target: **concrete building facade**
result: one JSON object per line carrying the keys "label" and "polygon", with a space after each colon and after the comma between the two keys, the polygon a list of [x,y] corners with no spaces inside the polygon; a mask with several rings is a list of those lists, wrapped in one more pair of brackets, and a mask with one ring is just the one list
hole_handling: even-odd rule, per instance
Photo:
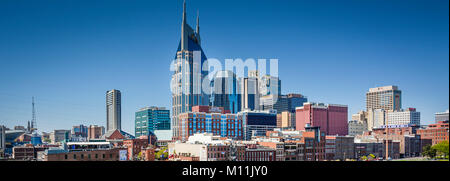
{"label": "concrete building facade", "polygon": [[105,134],[105,127],[103,126],[94,125],[90,125],[88,128],[88,137],[89,141],[91,139],[98,139],[103,135]]}
{"label": "concrete building facade", "polygon": [[395,111],[388,111],[387,114],[387,125],[420,125],[420,112],[417,112],[415,108],[409,108],[405,110]]}
{"label": "concrete building facade", "polygon": [[444,112],[435,113],[435,122],[438,123],[442,121],[449,121],[449,110],[447,110]]}
{"label": "concrete building facade", "polygon": [[118,90],[113,89],[115,90],[106,91],[106,115],[107,113],[106,121],[107,119],[106,131],[114,130],[116,129],[121,130],[121,92]]}
{"label": "concrete building facade", "polygon": [[370,91],[366,93],[366,110],[368,111],[374,109],[395,110],[400,110],[402,102],[401,101],[401,90],[399,90],[397,86],[385,86],[383,87],[370,88],[369,90]]}

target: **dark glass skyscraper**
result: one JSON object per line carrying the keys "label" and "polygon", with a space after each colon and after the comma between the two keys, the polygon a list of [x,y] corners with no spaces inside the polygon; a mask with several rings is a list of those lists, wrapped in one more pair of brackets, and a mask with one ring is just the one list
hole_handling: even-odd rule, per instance
{"label": "dark glass skyscraper", "polygon": [[212,84],[213,89],[211,105],[217,107],[222,107],[226,110],[228,110],[232,113],[238,113],[241,109],[241,96],[239,93],[239,87],[238,89],[239,84],[238,80],[235,74],[231,71],[219,71],[215,76],[213,80],[213,86]]}
{"label": "dark glass skyscraper", "polygon": [[180,127],[178,116],[182,113],[192,111],[192,106],[201,105],[209,106],[209,95],[202,91],[202,81],[207,75],[208,71],[204,71],[201,69],[204,65],[207,59],[202,49],[201,44],[199,20],[197,16],[197,25],[195,30],[186,23],[186,4],[184,1],[181,30],[181,38],[174,61],[172,65],[172,70],[174,71],[171,82],[172,98],[172,130],[174,139],[179,139],[178,130]]}

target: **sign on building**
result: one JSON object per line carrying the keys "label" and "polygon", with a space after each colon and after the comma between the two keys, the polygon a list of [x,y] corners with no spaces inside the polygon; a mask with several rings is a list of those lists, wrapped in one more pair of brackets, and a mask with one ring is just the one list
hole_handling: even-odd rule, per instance
{"label": "sign on building", "polygon": [[119,150],[119,161],[127,161],[127,150]]}

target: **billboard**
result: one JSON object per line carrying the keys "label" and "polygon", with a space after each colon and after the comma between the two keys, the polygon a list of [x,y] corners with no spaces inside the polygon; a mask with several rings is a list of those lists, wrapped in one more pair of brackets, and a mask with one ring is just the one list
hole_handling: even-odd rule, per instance
{"label": "billboard", "polygon": [[127,161],[127,150],[119,150],[119,161]]}

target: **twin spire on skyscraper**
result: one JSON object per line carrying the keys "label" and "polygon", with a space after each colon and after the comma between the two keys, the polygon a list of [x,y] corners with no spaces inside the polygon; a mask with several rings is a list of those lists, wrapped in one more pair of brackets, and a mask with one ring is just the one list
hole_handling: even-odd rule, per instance
{"label": "twin spire on skyscraper", "polygon": [[186,11],[186,1],[184,0],[183,7],[182,23],[181,32],[181,50],[188,50],[189,40],[190,39],[192,40],[199,45],[201,44],[200,37],[199,16],[199,12],[197,12],[197,23],[195,31],[187,24]]}

